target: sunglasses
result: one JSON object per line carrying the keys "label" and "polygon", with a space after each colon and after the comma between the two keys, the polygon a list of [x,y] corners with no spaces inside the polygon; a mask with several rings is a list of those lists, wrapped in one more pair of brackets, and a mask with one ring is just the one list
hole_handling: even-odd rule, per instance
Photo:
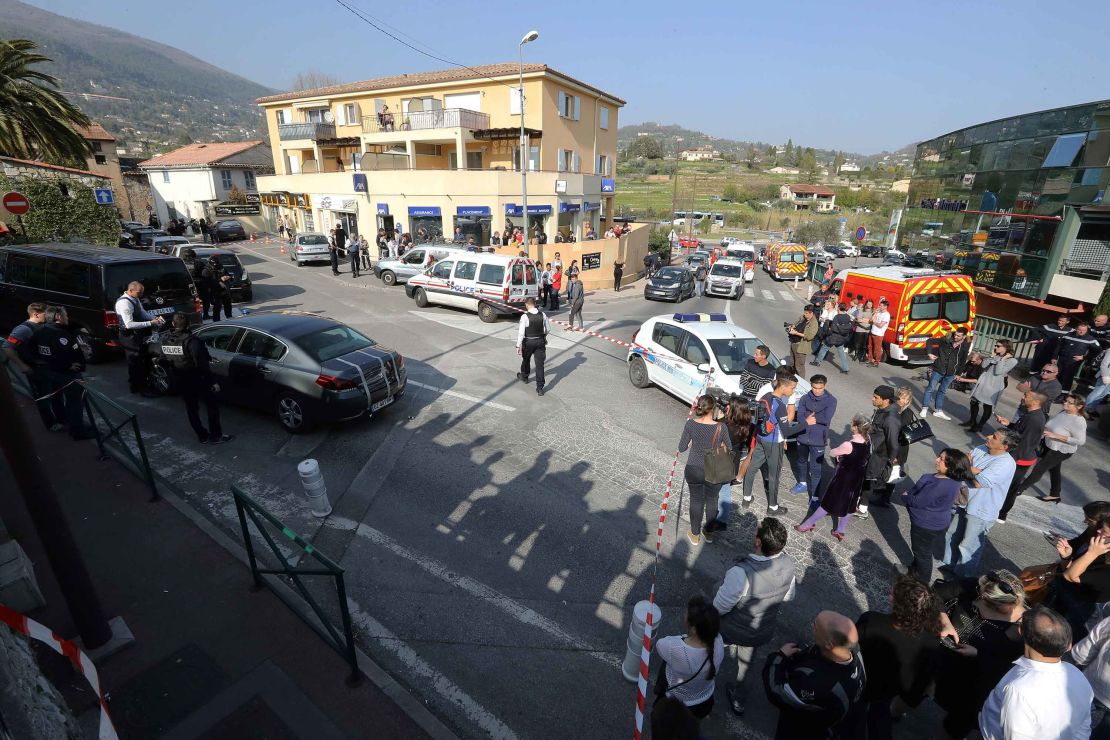
{"label": "sunglasses", "polygon": [[1002,592],[1008,595],[1014,595],[1014,588],[1010,583],[1002,579],[997,571],[990,571],[985,575],[988,581],[997,585]]}

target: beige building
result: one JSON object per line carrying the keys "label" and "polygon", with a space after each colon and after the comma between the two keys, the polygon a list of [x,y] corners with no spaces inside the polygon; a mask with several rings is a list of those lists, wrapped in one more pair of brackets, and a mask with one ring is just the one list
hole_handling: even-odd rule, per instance
{"label": "beige building", "polygon": [[832,212],[835,208],[835,192],[820,186],[794,184],[796,185],[781,185],[780,190],[780,199],[791,201],[795,210],[810,210],[818,212]]}
{"label": "beige building", "polygon": [[710,161],[719,158],[720,152],[709,146],[704,146],[693,149],[687,149],[681,150],[678,154],[679,159],[685,161]]}
{"label": "beige building", "polygon": [[75,126],[75,130],[90,143],[92,152],[86,159],[87,170],[108,177],[111,181],[115,206],[123,218],[132,219],[136,216],[132,212],[127,189],[123,180],[119,159],[115,143],[116,139],[98,123],[93,122],[89,127]]}
{"label": "beige building", "polygon": [[[259,178],[258,187],[271,230],[276,231],[279,216],[301,231],[325,231],[341,221],[349,232],[372,236],[380,229],[450,240],[457,230],[481,244],[489,244],[492,233],[523,226],[518,64],[511,63],[395,76],[264,97],[257,101],[264,111],[276,175]],[[534,236],[540,228],[552,242],[557,231],[581,239],[588,226],[602,233],[613,212],[616,173],[618,112],[624,100],[541,64],[523,65],[525,108],[528,226]]]}

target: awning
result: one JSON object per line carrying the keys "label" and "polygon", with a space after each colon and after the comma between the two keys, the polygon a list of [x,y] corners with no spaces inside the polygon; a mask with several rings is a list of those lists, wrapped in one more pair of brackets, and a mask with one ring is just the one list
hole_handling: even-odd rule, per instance
{"label": "awning", "polygon": [[490,216],[492,212],[491,208],[487,206],[458,206],[456,210],[456,215],[461,216]]}
{"label": "awning", "polygon": [[[481,140],[519,140],[521,133],[520,128],[491,128],[487,129],[477,129],[472,132],[473,138]],[[542,130],[526,128],[524,130],[525,135],[532,139],[537,139],[542,137]]]}

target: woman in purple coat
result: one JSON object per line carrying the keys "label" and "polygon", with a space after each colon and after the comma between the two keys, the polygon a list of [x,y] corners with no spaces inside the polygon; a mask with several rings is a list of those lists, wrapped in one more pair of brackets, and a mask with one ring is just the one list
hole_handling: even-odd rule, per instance
{"label": "woman in purple coat", "polygon": [[913,558],[907,573],[928,585],[932,581],[934,543],[946,531],[952,520],[954,503],[964,482],[972,479],[971,464],[967,454],[954,448],[945,448],[936,458],[936,473],[921,476],[910,490],[903,493],[904,501],[910,517],[910,542]]}
{"label": "woman in purple coat", "polygon": [[868,435],[871,429],[870,421],[860,414],[852,419],[851,426],[852,438],[830,451],[829,455],[837,460],[835,471],[821,498],[819,507],[803,522],[794,528],[799,532],[808,532],[814,529],[817,521],[829,515],[839,520],[831,534],[838,540],[843,540],[850,513],[855,509],[863,484],[871,447]]}

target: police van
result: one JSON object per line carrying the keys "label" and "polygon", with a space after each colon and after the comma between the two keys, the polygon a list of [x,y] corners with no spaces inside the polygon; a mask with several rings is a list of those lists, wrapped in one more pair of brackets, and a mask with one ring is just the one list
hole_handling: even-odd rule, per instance
{"label": "police van", "polygon": [[539,271],[535,262],[529,258],[489,253],[461,252],[437,261],[420,274],[409,279],[405,286],[405,293],[421,308],[434,304],[461,308],[477,312],[482,322],[493,323],[502,315],[520,315],[512,307],[523,310],[526,297],[539,298]]}
{"label": "police van", "polygon": [[[638,389],[656,385],[691,405],[699,394],[707,392],[721,399],[737,394],[753,401],[766,381],[745,371],[746,362],[754,357],[755,348],[765,342],[750,332],[728,321],[724,314],[690,314],[677,313],[656,316],[645,321],[634,334],[627,358],[630,382]],[[810,391],[809,383],[800,376],[795,394],[799,396]],[[772,352],[768,359],[771,366],[777,369],[782,363]]]}
{"label": "police van", "polygon": [[730,258],[720,258],[709,268],[705,289],[706,295],[721,296],[731,299],[739,299],[744,296],[746,283],[745,281],[747,268],[743,261]]}

